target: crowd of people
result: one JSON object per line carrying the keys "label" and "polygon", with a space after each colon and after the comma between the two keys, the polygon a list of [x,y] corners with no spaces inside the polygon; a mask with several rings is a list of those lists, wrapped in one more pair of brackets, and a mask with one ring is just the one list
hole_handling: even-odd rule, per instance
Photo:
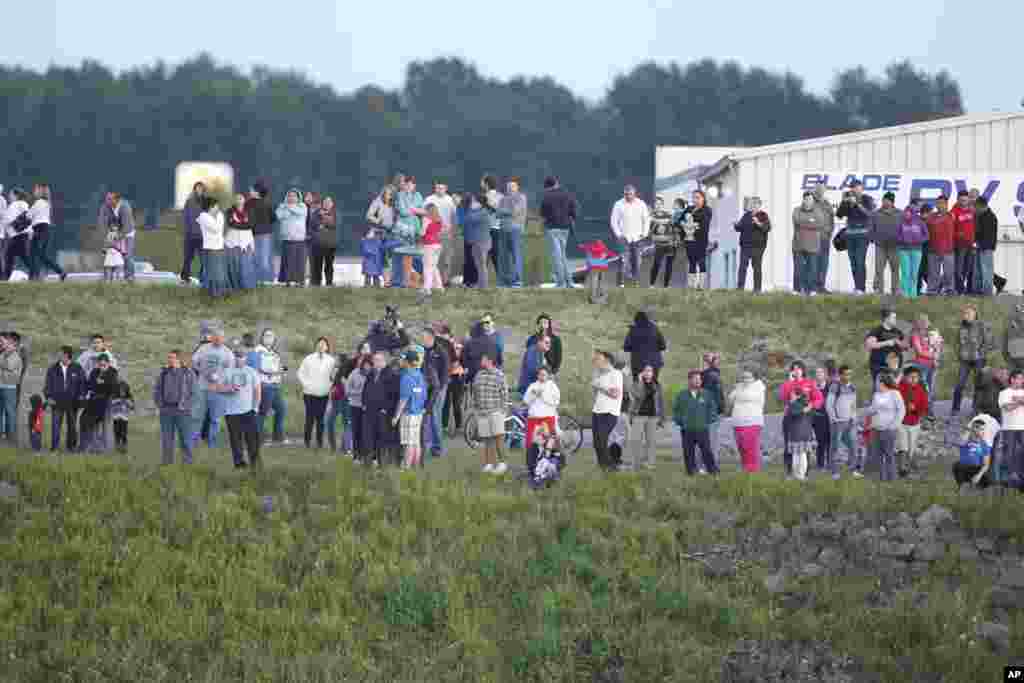
{"label": "crowd of people", "polygon": [[[516,400],[525,405],[527,477],[537,486],[557,480],[568,458],[560,449],[561,371],[564,344],[550,315],[538,315],[536,331],[526,341],[514,394],[505,375],[505,340],[491,313],[482,315],[463,339],[441,322],[410,338],[397,310],[389,307],[352,353],[336,353],[327,337],[318,338],[293,375],[285,363],[275,329],[243,334],[228,345],[222,324],[206,324],[192,353],[171,349],[153,384],[152,397],[160,422],[162,463],[173,464],[177,446],[188,464],[201,441],[216,449],[223,419],[235,467],[258,466],[263,445],[283,445],[289,379],[293,377],[303,397],[305,447],[337,452],[367,464],[415,468],[448,452],[447,439],[471,421],[481,445],[481,466],[484,473],[507,473],[506,416]],[[786,476],[803,481],[813,467],[832,477],[863,477],[868,464],[876,463],[881,481],[895,480],[918,467],[921,431],[933,428],[938,367],[949,361],[959,369],[950,412],[958,418],[967,384],[974,377],[973,416],[962,436],[961,457],[953,470],[958,483],[985,487],[996,481],[1024,489],[1024,304],[1009,317],[999,345],[989,323],[968,303],[953,338],[951,359],[943,337],[924,315],[915,320],[906,335],[888,308],[863,340],[870,370],[870,386],[858,385],[849,366],[827,362],[813,369],[796,360],[776,392],[783,407],[784,467]],[[656,322],[643,311],[636,314],[619,352],[599,350],[593,355],[591,425],[596,464],[605,471],[656,467],[659,432],[671,423],[679,430],[682,460],[689,475],[719,474],[720,420],[729,417],[742,470],[760,472],[768,391],[764,378],[742,367],[732,388],[724,387],[720,353],[705,352],[702,367],[687,371],[685,387],[669,400],[661,382],[667,343]],[[70,345],[46,372],[43,393],[30,398],[29,442],[41,451],[46,407],[51,409],[51,451],[63,450],[93,453],[127,450],[129,421],[136,408],[130,387],[118,374],[118,363],[104,335],[96,334],[77,359]],[[16,332],[0,332],[0,433],[17,444],[17,411],[29,355]],[[1000,346],[1005,368],[989,365]]]}

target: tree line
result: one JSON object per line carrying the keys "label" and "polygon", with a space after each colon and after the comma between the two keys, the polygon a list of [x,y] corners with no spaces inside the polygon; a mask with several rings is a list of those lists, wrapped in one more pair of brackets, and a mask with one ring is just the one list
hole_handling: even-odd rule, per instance
{"label": "tree line", "polygon": [[585,214],[603,214],[626,182],[635,182],[643,191],[653,185],[653,148],[657,145],[756,145],[963,114],[960,87],[946,71],[929,75],[906,61],[891,64],[879,78],[859,66],[840,72],[826,96],[810,93],[797,75],[705,59],[685,65],[644,63],[614,79],[601,102],[589,103],[550,77],[488,78],[468,62],[451,57],[411,63],[398,91],[369,85],[343,95],[298,73],[258,66],[248,74],[204,54],[172,68],[162,62],[117,73],[94,61],[42,71],[0,66],[0,110],[6,125],[0,128],[0,181],[8,186],[45,178],[67,204],[97,203],[104,190],[117,189],[143,207],[170,205],[174,169],[181,160],[230,161],[241,184],[267,177],[278,196],[289,186],[321,190],[336,196],[343,211],[363,210],[369,197],[397,171],[419,175],[423,187],[434,177],[443,177],[453,189],[474,189],[484,172],[522,176],[528,193],[537,197],[542,176],[556,173],[576,193]]}

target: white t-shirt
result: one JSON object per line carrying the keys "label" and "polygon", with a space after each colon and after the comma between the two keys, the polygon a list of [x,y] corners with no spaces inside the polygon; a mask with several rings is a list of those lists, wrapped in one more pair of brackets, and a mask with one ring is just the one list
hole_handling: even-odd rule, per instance
{"label": "white t-shirt", "polygon": [[609,414],[617,417],[621,414],[623,381],[623,376],[621,372],[613,368],[606,372],[597,375],[592,384],[593,388],[607,390],[618,389],[618,398],[613,398],[602,392],[596,392],[594,404],[592,412],[596,414]]}
{"label": "white t-shirt", "polygon": [[202,248],[205,250],[223,250],[225,247],[224,241],[225,233],[225,220],[223,212],[218,211],[214,214],[204,212],[199,215],[197,222],[201,229],[202,235]]}
{"label": "white t-shirt", "polygon": [[555,382],[550,379],[545,383],[535,382],[528,387],[524,399],[528,407],[528,417],[534,418],[557,417],[557,411],[560,400],[560,391]]}
{"label": "white t-shirt", "polygon": [[1024,405],[1013,410],[1006,407],[1015,399],[1024,399],[1024,389],[1007,388],[1001,391],[998,398],[998,404],[1002,412],[1002,429],[1005,431],[1020,431],[1024,430]]}
{"label": "white t-shirt", "polygon": [[443,232],[448,232],[455,223],[456,215],[456,207],[453,199],[448,195],[442,195],[432,194],[425,200],[424,207],[428,205],[433,204],[437,206],[442,220],[443,228]]}
{"label": "white t-shirt", "polygon": [[635,198],[629,203],[624,198],[617,201],[613,208],[611,219],[611,230],[616,237],[631,243],[642,239],[648,236],[650,227],[650,216],[648,207],[641,199]]}

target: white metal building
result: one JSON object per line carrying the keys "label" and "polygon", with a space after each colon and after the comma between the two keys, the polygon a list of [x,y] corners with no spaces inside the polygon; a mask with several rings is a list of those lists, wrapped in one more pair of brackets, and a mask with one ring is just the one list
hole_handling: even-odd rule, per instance
{"label": "white metal building", "polygon": [[[739,239],[732,226],[741,214],[746,197],[761,197],[774,225],[764,260],[764,289],[791,289],[793,284],[792,233],[791,210],[800,202],[803,191],[824,180],[830,201],[835,205],[854,178],[865,182],[865,191],[879,201],[883,192],[892,191],[897,194],[897,206],[903,206],[914,196],[926,201],[946,192],[954,200],[959,189],[979,188],[1000,220],[1000,242],[996,251],[995,272],[1009,279],[1008,290],[1024,289],[1024,235],[1016,218],[1024,206],[1024,112],[972,115],[732,151],[701,173],[701,182],[709,191],[714,209],[713,238],[719,240],[719,256],[713,264],[712,287],[735,287]],[[853,284],[847,254],[831,251],[827,288],[833,291],[851,291]],[[687,170],[667,163],[673,157],[662,148],[656,155],[656,178],[666,178]],[[867,285],[870,292],[874,274],[873,249],[868,248]]]}

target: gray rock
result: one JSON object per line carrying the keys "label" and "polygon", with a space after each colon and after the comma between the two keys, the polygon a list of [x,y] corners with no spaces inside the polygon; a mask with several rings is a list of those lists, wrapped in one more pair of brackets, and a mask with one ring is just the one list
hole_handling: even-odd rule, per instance
{"label": "gray rock", "polygon": [[831,540],[838,540],[842,538],[844,534],[844,529],[838,522],[832,522],[819,521],[811,524],[808,530],[811,536]]}
{"label": "gray rock", "polygon": [[977,632],[979,637],[987,641],[995,652],[1000,654],[1004,654],[1008,652],[1010,647],[1010,632],[1008,627],[1004,625],[991,622],[985,622],[978,626]]}
{"label": "gray rock", "polygon": [[827,569],[822,565],[815,563],[809,563],[800,568],[800,574],[805,577],[814,578],[823,576],[827,573]]}
{"label": "gray rock", "polygon": [[980,554],[976,547],[965,545],[959,545],[957,547],[959,554],[960,561],[978,561],[980,558]]}
{"label": "gray rock", "polygon": [[1002,586],[1018,589],[1024,589],[1024,567],[1015,567],[1006,572],[1000,579],[999,584]]}
{"label": "gray rock", "polygon": [[990,538],[978,538],[975,543],[977,549],[982,552],[987,553],[991,553],[995,552],[996,544],[994,540]]}
{"label": "gray rock", "polygon": [[913,555],[916,560],[931,562],[937,561],[943,558],[946,552],[946,547],[944,543],[936,541],[929,541],[916,546]]}
{"label": "gray rock", "polygon": [[844,559],[844,553],[838,549],[830,547],[825,547],[817,559],[820,564],[830,569],[835,570],[842,566]]}
{"label": "gray rock", "polygon": [[787,574],[782,571],[767,576],[763,581],[764,586],[770,593],[777,594],[783,592],[788,578]]}
{"label": "gray rock", "polygon": [[737,565],[732,561],[723,557],[716,557],[709,560],[705,563],[704,572],[707,577],[714,579],[733,578],[737,573]]}
{"label": "gray rock", "polygon": [[941,526],[945,523],[953,522],[954,518],[953,514],[948,508],[934,504],[918,516],[917,521],[918,526],[923,527],[937,527]]}
{"label": "gray rock", "polygon": [[914,550],[915,546],[911,544],[900,543],[896,543],[888,541],[884,541],[879,546],[879,554],[886,558],[909,559]]}
{"label": "gray rock", "polygon": [[776,522],[773,522],[768,529],[767,537],[771,543],[778,543],[788,538],[789,534],[788,530],[782,525]]}
{"label": "gray rock", "polygon": [[20,493],[18,486],[5,481],[0,481],[0,498],[7,499],[12,499],[18,497]]}
{"label": "gray rock", "polygon": [[993,608],[1018,609],[1024,607],[1024,591],[1003,586],[996,586],[992,592],[990,601]]}

